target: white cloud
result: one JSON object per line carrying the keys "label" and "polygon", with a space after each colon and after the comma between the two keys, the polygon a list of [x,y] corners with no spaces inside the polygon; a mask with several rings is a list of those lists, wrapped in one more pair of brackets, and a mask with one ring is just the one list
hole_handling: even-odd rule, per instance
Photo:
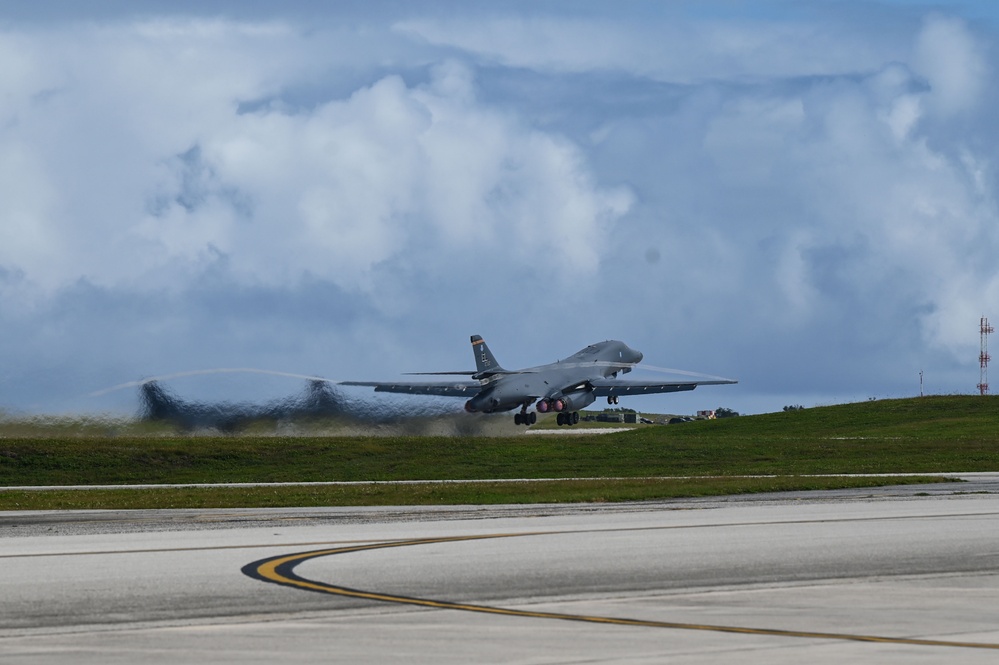
{"label": "white cloud", "polygon": [[286,112],[278,108],[236,117],[227,129],[205,140],[204,157],[214,177],[250,199],[252,211],[245,220],[233,219],[228,223],[244,228],[216,242],[239,273],[267,282],[286,280],[303,271],[332,280],[346,289],[374,290],[370,272],[375,266],[431,242],[433,258],[423,270],[435,273],[451,254],[484,254],[497,264],[552,265],[557,269],[549,276],[558,280],[568,275],[593,274],[600,261],[600,243],[614,220],[627,211],[629,200],[626,191],[601,189],[589,174],[581,152],[569,142],[523,126],[513,117],[475,103],[472,81],[452,64],[441,71],[430,85],[410,88],[393,75],[354,93],[348,100],[329,102],[310,112]]}
{"label": "white cloud", "polygon": [[929,99],[933,108],[944,116],[972,109],[979,100],[983,87],[986,73],[986,66],[981,47],[961,19],[932,14],[925,21],[915,45],[914,61],[918,71],[926,77],[933,89]]}
{"label": "white cloud", "polygon": [[[302,36],[283,25],[251,25],[213,20],[158,20],[37,34],[26,68],[55,72],[34,83],[9,86],[30,113],[0,132],[7,186],[0,264],[23,269],[27,279],[51,290],[83,277],[100,284],[131,284],[159,275],[149,287],[175,282],[163,268],[186,263],[195,268],[220,256],[247,282],[290,283],[305,273],[333,280],[345,288],[371,290],[372,267],[410,250],[416,236],[432,237],[436,250],[489,253],[495,262],[554,264],[553,280],[571,273],[593,273],[600,261],[600,243],[611,222],[628,210],[628,194],[622,190],[601,190],[588,172],[582,152],[565,139],[524,126],[513,114],[493,111],[476,100],[473,72],[456,63],[443,63],[428,85],[410,86],[391,74],[343,99],[323,102],[311,109],[264,103],[256,112],[237,114],[238,102],[266,97],[313,70],[308,53],[294,44]],[[50,99],[31,103],[33,89],[58,89]]]}
{"label": "white cloud", "polygon": [[[195,21],[160,21],[150,24],[84,25],[3,36],[18,45],[22,70],[29,72],[18,85],[5,88],[15,115],[0,127],[0,154],[5,154],[5,168],[17,168],[18,174],[3,181],[10,190],[0,203],[0,214],[6,222],[0,228],[0,264],[21,268],[28,280],[50,290],[83,277],[105,282],[133,280],[145,264],[145,256],[129,244],[128,229],[140,220],[146,190],[153,188],[163,160],[189,146],[201,133],[228,121],[240,97],[259,95],[283,57],[254,57],[241,27],[213,23],[208,31]],[[256,64],[247,68],[247,57]]]}
{"label": "white cloud", "polygon": [[[501,346],[527,349],[523,363],[544,362],[600,337],[621,337],[645,351],[648,361],[731,375],[784,396],[790,385],[815,395],[894,383],[923,353],[952,354],[945,362],[977,371],[975,325],[999,294],[996,142],[986,99],[992,86],[991,34],[944,15],[912,21],[913,10],[885,9],[874,28],[862,17],[766,19],[633,16],[609,20],[530,11],[480,17],[473,6],[463,17],[372,20],[362,28],[332,20],[307,29],[287,21],[244,22],[186,17],[3,29],[0,40],[0,313],[10,350],[0,360],[13,366],[35,356],[54,366],[88,364],[130,376],[262,359],[275,369],[318,371],[301,363],[325,362],[330,375],[347,378],[454,366],[467,357],[451,347],[472,332],[507,337]],[[803,374],[805,359],[819,367]]]}
{"label": "white cloud", "polygon": [[413,19],[399,22],[394,26],[400,33],[414,36],[436,45],[455,47],[508,66],[562,72],[621,71],[665,81],[692,83],[720,79],[833,75],[876,67],[905,55],[904,45],[891,34],[880,33],[877,41],[853,27],[852,35],[838,22],[825,25],[812,21],[758,19],[738,22],[722,18],[694,20],[662,16],[643,21],[634,19],[601,19],[538,15],[526,17],[500,16],[485,20],[479,18]]}
{"label": "white cloud", "polygon": [[[760,344],[772,344],[773,336],[812,335],[817,342],[831,337],[865,339],[865,344],[885,344],[900,336],[892,327],[919,330],[925,347],[968,358],[968,344],[978,344],[966,313],[983,308],[999,272],[989,257],[999,245],[999,214],[995,205],[991,158],[923,123],[923,109],[933,93],[909,67],[894,62],[869,74],[823,77],[782,86],[744,86],[685,97],[678,109],[664,112],[660,122],[620,120],[601,131],[601,146],[628,145],[628,158],[657,176],[654,181],[639,170],[631,172],[641,197],[658,188],[666,189],[647,216],[662,220],[645,227],[677,249],[668,256],[672,274],[688,276],[687,280],[640,281],[634,285],[650,301],[669,301],[673,309],[692,313],[688,319],[743,317],[743,326],[759,326]],[[713,293],[711,309],[698,304],[705,293]],[[717,262],[717,256],[739,255],[743,260]],[[720,237],[728,252],[705,240]],[[732,284],[728,298],[715,284]]]}

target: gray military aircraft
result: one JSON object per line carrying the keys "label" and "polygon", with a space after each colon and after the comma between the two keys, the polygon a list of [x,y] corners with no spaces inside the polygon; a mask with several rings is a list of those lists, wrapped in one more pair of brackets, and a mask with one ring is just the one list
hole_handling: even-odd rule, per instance
{"label": "gray military aircraft", "polygon": [[[473,334],[471,341],[476,364],[476,371],[412,373],[422,375],[467,375],[471,379],[434,382],[366,382],[344,381],[341,385],[372,387],[378,392],[444,396],[468,396],[465,411],[488,413],[508,411],[520,407],[514,418],[516,425],[531,425],[537,421],[537,413],[557,412],[557,425],[573,425],[579,422],[579,410],[593,403],[597,397],[606,397],[609,404],[617,404],[619,396],[689,391],[700,385],[735,384],[734,380],[722,379],[670,382],[619,380],[617,376],[631,371],[643,358],[643,354],[620,341],[610,340],[593,344],[566,358],[550,364],[515,370],[506,370],[499,364],[481,336]],[[528,412],[528,408],[536,402],[536,411]]]}

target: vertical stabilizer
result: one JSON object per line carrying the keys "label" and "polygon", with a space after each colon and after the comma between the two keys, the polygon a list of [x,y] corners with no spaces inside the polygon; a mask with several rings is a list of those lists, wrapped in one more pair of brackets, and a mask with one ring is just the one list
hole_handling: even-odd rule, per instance
{"label": "vertical stabilizer", "polygon": [[477,375],[487,375],[492,373],[505,371],[499,364],[481,336],[477,335],[471,335],[471,342],[475,359],[477,371]]}

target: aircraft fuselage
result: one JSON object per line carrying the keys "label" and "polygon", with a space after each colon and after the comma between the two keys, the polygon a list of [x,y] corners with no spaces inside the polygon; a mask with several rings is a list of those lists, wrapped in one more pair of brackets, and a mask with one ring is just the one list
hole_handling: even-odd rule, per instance
{"label": "aircraft fuselage", "polygon": [[[616,404],[620,396],[653,394],[693,390],[697,385],[730,384],[736,381],[718,377],[707,380],[659,381],[617,379],[618,375],[630,372],[643,358],[643,354],[620,341],[610,340],[590,345],[574,354],[554,363],[515,370],[503,369],[480,335],[472,335],[470,340],[476,365],[476,371],[440,372],[425,372],[420,374],[447,375],[464,375],[469,379],[428,382],[424,381],[365,382],[347,381],[341,385],[372,387],[378,392],[461,397],[466,399],[465,410],[474,413],[495,413],[520,408],[513,419],[516,425],[530,425],[536,422],[539,413],[557,412],[556,422],[560,425],[571,425],[579,422],[579,410],[593,403],[597,397],[606,397],[609,404]],[[534,404],[536,409],[528,413],[528,408]]]}
{"label": "aircraft fuselage", "polygon": [[630,365],[640,362],[643,357],[642,353],[617,340],[610,340],[591,345],[568,357],[554,363],[528,368],[512,373],[497,373],[485,379],[485,386],[478,394],[466,402],[465,409],[470,412],[495,413],[528,406],[538,400],[538,411],[577,411],[592,403],[595,399],[591,385],[592,380],[613,377],[622,372],[630,372]]}

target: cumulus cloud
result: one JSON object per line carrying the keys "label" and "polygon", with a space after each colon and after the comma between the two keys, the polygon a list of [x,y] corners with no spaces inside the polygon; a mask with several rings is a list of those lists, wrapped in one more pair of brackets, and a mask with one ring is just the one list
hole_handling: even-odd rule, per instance
{"label": "cumulus cloud", "polygon": [[478,17],[416,18],[396,22],[395,30],[436,45],[455,47],[507,66],[562,72],[627,72],[657,80],[681,83],[698,83],[720,79],[749,79],[833,75],[858,71],[874,62],[902,58],[906,44],[890,31],[881,31],[877,40],[854,24],[848,33],[840,20],[765,19],[691,18],[675,14],[666,5],[649,17],[577,17],[540,15],[524,16],[496,16],[485,22]]}
{"label": "cumulus cloud", "polygon": [[[957,126],[944,120],[954,110],[937,105],[941,90],[916,61],[886,53],[849,72],[779,81],[734,79],[687,87],[671,96],[661,110],[610,118],[599,131],[598,163],[625,171],[639,201],[631,215],[644,237],[666,248],[662,265],[653,275],[641,270],[627,284],[645,302],[666,302],[672,316],[652,317],[673,336],[682,338],[684,329],[729,329],[733,340],[719,340],[716,350],[736,366],[765,348],[763,364],[752,374],[759,385],[776,391],[790,383],[803,386],[820,375],[827,390],[847,392],[868,381],[887,386],[927,358],[943,352],[951,362],[975,369],[977,311],[990,305],[998,272],[989,257],[999,241],[994,194],[996,184],[985,117]],[[961,84],[960,90],[980,90],[988,79],[985,67],[969,67],[976,84]],[[930,19],[910,38],[913,46],[922,44],[935,19]],[[949,22],[948,35],[971,39],[958,22]],[[680,342],[684,352],[695,353],[701,338]],[[958,39],[960,52],[981,53]]]}
{"label": "cumulus cloud", "polygon": [[277,105],[233,117],[224,129],[206,137],[176,171],[174,188],[158,195],[167,202],[141,221],[140,236],[159,245],[165,255],[193,259],[211,245],[227,258],[234,273],[247,280],[271,284],[286,283],[305,273],[330,280],[345,289],[375,292],[373,268],[400,256],[430,252],[424,269],[429,273],[463,256],[486,255],[498,265],[551,266],[547,277],[557,281],[569,275],[593,275],[599,266],[601,241],[629,205],[627,189],[600,188],[589,173],[582,152],[568,141],[524,126],[515,117],[477,104],[470,72],[453,63],[444,63],[425,85],[410,87],[398,76],[388,76],[354,92],[348,99],[328,101],[314,109],[287,110]]}
{"label": "cumulus cloud", "polygon": [[[650,362],[737,376],[753,394],[853,395],[853,391],[899,392],[914,363],[933,362],[956,389],[976,382],[977,317],[998,297],[995,138],[988,112],[993,34],[972,28],[959,17],[882,8],[877,17],[797,13],[793,17],[693,15],[663,7],[611,18],[520,9],[483,15],[473,6],[458,12],[376,12],[359,28],[331,20],[306,29],[290,19],[248,21],[190,16],[5,26],[0,42],[0,321],[5,327],[0,403],[26,403],[24,385],[43,395],[59,382],[34,380],[33,366],[107,377],[103,384],[198,367],[251,365],[342,378],[392,377],[398,372],[466,367],[466,334],[486,333],[496,347],[523,351],[510,365],[550,361],[598,338],[620,337],[644,351]],[[691,403],[728,398],[697,393]]]}
{"label": "cumulus cloud", "polygon": [[[63,295],[84,284],[83,293],[165,298],[164,309],[187,319],[211,315],[180,304],[216,273],[223,276],[230,289],[296,290],[287,297],[296,300],[303,281],[322,280],[345,292],[362,294],[388,317],[418,306],[426,282],[471,274],[487,262],[494,277],[513,271],[556,290],[570,279],[593,279],[601,265],[604,241],[632,203],[627,186],[605,187],[596,182],[581,148],[563,136],[528,125],[512,109],[496,109],[478,99],[474,71],[459,61],[444,59],[427,70],[425,80],[409,83],[399,74],[380,74],[343,96],[323,97],[312,103],[290,103],[284,91],[315,74],[311,56],[296,42],[309,37],[282,24],[249,25],[213,19],[159,19],[149,21],[58,27],[32,35],[9,34],[4,38],[22,53],[24,75],[11,76],[4,88],[10,114],[0,133],[0,266],[4,271],[5,315],[17,323],[49,321],[66,302]],[[78,322],[76,346],[102,328]],[[18,313],[11,305],[16,300],[34,305]],[[121,325],[138,325],[128,316]]]}
{"label": "cumulus cloud", "polygon": [[[745,198],[747,184],[757,193],[778,186],[795,195],[774,193],[785,201],[777,220],[754,220],[730,231],[734,237],[745,238],[771,226],[778,234],[772,245],[780,248],[775,286],[785,295],[783,311],[798,320],[815,316],[818,309],[848,305],[842,315],[862,319],[902,303],[924,311],[917,321],[924,329],[926,343],[941,345],[957,353],[966,353],[969,339],[966,312],[970,302],[983,302],[983,290],[996,276],[986,257],[998,242],[994,202],[979,188],[981,160],[932,145],[931,136],[919,130],[920,108],[934,92],[920,89],[918,77],[909,73],[907,83],[900,84],[898,66],[892,65],[867,77],[820,81],[786,94],[759,99],[728,99],[724,108],[714,115],[705,136],[705,147],[718,163],[716,174],[726,188]],[[941,321],[955,321],[953,330]],[[892,330],[883,329],[887,341]]]}
{"label": "cumulus cloud", "polygon": [[[556,269],[552,276],[596,271],[601,238],[629,206],[626,189],[601,189],[588,172],[583,154],[570,141],[523,125],[513,113],[495,111],[475,101],[474,73],[453,61],[439,64],[426,84],[410,86],[398,75],[386,76],[354,91],[348,98],[327,100],[311,108],[291,108],[277,100],[240,114],[238,102],[280,92],[282,68],[294,68],[298,35],[284,26],[241,25],[214,21],[152,21],[75,31],[71,37],[42,36],[33,56],[61,74],[10,94],[23,102],[24,111],[4,134],[5,217],[0,263],[21,269],[29,280],[52,289],[81,277],[103,284],[130,282],[175,261],[197,266],[225,255],[234,273],[254,282],[285,283],[306,273],[328,278],[346,288],[363,288],[373,267],[411,248],[415,237],[428,236],[437,248],[462,252],[488,251],[495,260],[529,263],[544,255]],[[504,239],[533,233],[532,243],[512,243]],[[59,91],[42,101],[29,100],[49,88]],[[280,58],[257,55],[262,50],[286,53]]]}
{"label": "cumulus cloud", "polygon": [[126,233],[143,205],[144,191],[155,184],[161,161],[200,133],[226,121],[236,98],[260,94],[280,58],[260,59],[260,67],[247,68],[237,52],[249,50],[254,39],[273,44],[274,35],[266,30],[262,36],[239,25],[184,20],[122,25],[62,27],[9,37],[20,44],[20,54],[35,75],[10,94],[12,113],[0,131],[4,168],[11,177],[5,180],[11,208],[18,221],[0,228],[0,263],[22,269],[28,280],[51,289],[83,276],[100,280],[132,280],[141,266],[143,253],[130,245]]}
{"label": "cumulus cloud", "polygon": [[928,100],[937,112],[948,115],[972,109],[978,101],[985,83],[986,67],[981,46],[963,21],[957,18],[933,14],[926,19],[915,43],[914,63],[920,73],[926,77],[933,91]]}

